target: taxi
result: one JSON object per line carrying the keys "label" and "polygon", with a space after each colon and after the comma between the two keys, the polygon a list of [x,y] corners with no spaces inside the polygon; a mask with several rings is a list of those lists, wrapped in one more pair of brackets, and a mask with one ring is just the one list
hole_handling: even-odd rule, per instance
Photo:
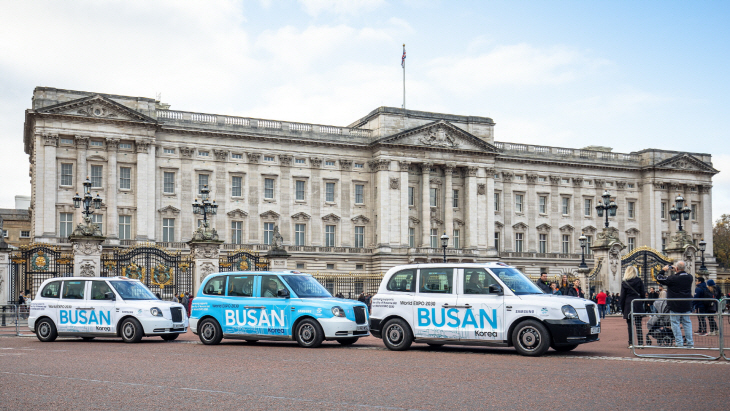
{"label": "taxi", "polygon": [[223,338],[245,340],[252,343],[261,340],[295,340],[301,347],[310,348],[318,347],[325,340],[335,340],[344,345],[351,345],[361,337],[369,335],[367,306],[360,302],[335,298],[311,275],[294,271],[278,271],[274,272],[235,272],[211,274],[204,279],[198,292],[192,303],[190,325],[192,332],[198,335],[201,342],[207,345],[219,344]]}
{"label": "taxi", "polygon": [[124,277],[95,278],[83,277],[50,278],[42,283],[36,296],[31,302],[28,323],[30,329],[41,342],[52,342],[59,336],[74,336],[89,340],[99,337],[121,337],[124,342],[131,343],[139,342],[144,336],[158,336],[167,341],[175,340],[179,335],[187,331],[188,321],[184,307],[178,303],[163,301],[157,298],[142,282]]}
{"label": "taxi", "polygon": [[583,298],[557,296],[545,294],[520,271],[504,263],[421,264],[396,266],[386,273],[376,295],[372,297],[371,332],[375,337],[382,338],[386,347],[391,350],[407,350],[414,341],[436,346],[447,344],[513,347],[522,355],[537,356],[544,354],[550,347],[558,351],[569,351],[584,343],[599,341],[600,321],[596,304]]}

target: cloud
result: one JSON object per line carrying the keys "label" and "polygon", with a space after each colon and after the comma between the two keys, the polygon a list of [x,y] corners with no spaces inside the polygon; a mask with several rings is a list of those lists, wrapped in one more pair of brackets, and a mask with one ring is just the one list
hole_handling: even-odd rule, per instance
{"label": "cloud", "polygon": [[730,154],[713,154],[712,162],[714,168],[721,172],[713,177],[712,201],[713,211],[713,220],[719,219],[722,214],[730,214]]}
{"label": "cloud", "polygon": [[315,17],[321,14],[328,13],[343,15],[348,15],[352,16],[373,11],[386,3],[384,0],[299,0],[306,12],[310,15]]}

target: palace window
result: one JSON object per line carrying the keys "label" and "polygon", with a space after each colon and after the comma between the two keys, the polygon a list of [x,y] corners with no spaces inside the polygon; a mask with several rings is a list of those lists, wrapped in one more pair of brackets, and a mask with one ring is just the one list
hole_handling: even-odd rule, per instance
{"label": "palace window", "polygon": [[360,185],[358,184],[356,185],[355,186],[355,204],[363,204],[364,202],[364,185]]}
{"label": "palace window", "polygon": [[438,229],[433,229],[433,227],[430,231],[430,247],[438,249],[439,247],[439,240]]}
{"label": "palace window", "polygon": [[697,204],[691,204],[691,219],[692,221],[696,221],[697,219]]}
{"label": "palace window", "polygon": [[521,194],[516,194],[515,197],[515,212],[520,213],[524,212],[523,211],[523,202],[524,196]]}
{"label": "palace window", "polygon": [[176,240],[174,240],[175,226],[175,219],[171,218],[163,218],[163,223],[162,232],[163,242],[172,242]]}
{"label": "palace window", "polygon": [[175,154],[176,150],[173,148],[164,148],[163,151],[164,154]]}
{"label": "palace window", "polygon": [[265,178],[267,179],[264,179],[264,198],[267,199],[274,199],[274,191],[275,183],[274,179],[269,178]]}
{"label": "palace window", "polygon": [[274,162],[275,160],[274,156],[264,156],[264,161],[269,162]]}
{"label": "palace window", "polygon": [[635,237],[628,237],[628,251],[629,253],[634,250],[634,249],[636,246],[636,241]]}
{"label": "palace window", "polygon": [[632,219],[635,218],[635,208],[636,203],[633,201],[629,201],[628,204],[628,218]]}
{"label": "palace window", "polygon": [[119,178],[120,176],[119,184],[119,188],[122,189],[131,189],[131,167],[120,167],[120,171]]}
{"label": "palace window", "polygon": [[538,252],[541,253],[547,253],[547,234],[539,234]]}
{"label": "palace window", "polygon": [[590,217],[592,214],[592,199],[584,199],[584,214],[585,216]]}
{"label": "palace window", "polygon": [[99,228],[99,229],[103,234],[103,216],[100,214],[94,214],[90,217],[92,217],[92,223],[96,224]]}
{"label": "palace window", "polygon": [[273,241],[274,223],[269,222],[265,222],[267,223],[264,223],[264,236],[263,240],[265,245],[271,245]]}
{"label": "palace window", "polygon": [[408,189],[408,205],[411,206],[415,206],[415,187],[409,186]]}
{"label": "palace window", "polygon": [[242,159],[242,154],[238,153],[232,153],[231,156],[232,159]]}
{"label": "palace window", "polygon": [[408,237],[409,244],[409,248],[414,248],[415,246],[415,228],[409,227],[408,232],[409,239]]}
{"label": "palace window", "polygon": [[546,214],[547,212],[547,196],[539,196],[539,213],[542,214]]}
{"label": "palace window", "polygon": [[326,160],[325,162],[325,166],[328,167],[334,167],[335,165],[335,161],[330,160]]}
{"label": "palace window", "polygon": [[333,182],[327,182],[325,186],[325,192],[326,196],[325,201],[328,202],[334,202],[335,200],[335,183]]}
{"label": "palace window", "polygon": [[232,190],[231,195],[234,197],[241,197],[242,195],[242,177],[240,176],[232,176],[231,187]]}
{"label": "palace window", "polygon": [[494,194],[494,210],[495,212],[499,212],[500,210],[500,193],[496,192]]}
{"label": "palace window", "polygon": [[358,168],[360,169],[364,168],[364,163],[354,163],[354,168]]}
{"label": "palace window", "polygon": [[103,141],[91,140],[89,143],[90,146],[97,147],[103,147],[104,144]]}
{"label": "palace window", "polygon": [[661,217],[662,219],[666,219],[666,209],[667,203],[665,202],[661,202]]}
{"label": "palace window", "polygon": [[438,189],[436,188],[430,188],[430,206],[433,207],[437,207],[438,201]]}
{"label": "palace window", "polygon": [[523,250],[523,238],[524,234],[522,233],[515,233],[515,251],[518,252],[522,252]]}
{"label": "palace window", "polygon": [[494,237],[494,246],[496,251],[499,252],[500,250],[500,232],[495,232]]}
{"label": "palace window", "polygon": [[200,151],[199,150],[198,155],[202,157],[207,157],[209,156],[209,152],[207,151]]}
{"label": "palace window", "polygon": [[302,158],[296,158],[295,160],[295,164],[306,164],[306,159]]}
{"label": "palace window", "polygon": [[452,207],[454,208],[458,208],[459,206],[459,190],[453,190],[453,202]]}
{"label": "palace window", "polygon": [[242,244],[243,225],[243,221],[232,221],[231,224],[231,242],[234,244]]}
{"label": "palace window", "polygon": [[29,238],[30,236],[30,231],[26,230],[21,230],[20,234],[20,238]]}
{"label": "palace window", "polygon": [[296,182],[295,180],[295,200],[300,201],[305,201],[305,181],[301,180],[297,180]]}
{"label": "palace window", "polygon": [[131,239],[131,216],[119,216],[118,220],[119,222],[119,239],[123,240],[126,239]]}
{"label": "palace window", "polygon": [[325,230],[325,246],[328,247],[335,247],[335,232],[336,226],[334,225],[326,225]]}
{"label": "palace window", "polygon": [[163,193],[168,194],[174,194],[175,192],[175,173],[173,172],[164,172],[163,175]]}
{"label": "palace window", "polygon": [[89,168],[91,169],[91,174],[90,178],[92,185],[93,188],[101,188],[102,186],[103,166],[99,165],[93,165]]}
{"label": "palace window", "polygon": [[73,164],[61,164],[61,185],[64,186],[72,186],[73,184]]}
{"label": "palace window", "polygon": [[570,213],[570,198],[568,197],[563,197],[561,198],[562,202],[562,214],[565,215],[569,215]]}
{"label": "palace window", "polygon": [[453,231],[453,248],[458,249],[460,249],[460,230],[456,229],[454,230]]}
{"label": "palace window", "polygon": [[199,174],[198,177],[198,193],[202,193],[203,188],[207,187],[209,183],[209,175],[207,174]]}
{"label": "palace window", "polygon": [[570,254],[570,235],[566,234],[562,235],[562,253],[565,254]]}
{"label": "palace window", "polygon": [[[120,143],[119,146],[120,149],[130,149],[132,148],[132,144],[130,143]],[[173,151],[174,153],[174,150]]]}
{"label": "palace window", "polygon": [[363,226],[355,226],[355,247],[358,248],[363,248],[364,246],[364,235],[365,227]]}
{"label": "palace window", "polygon": [[61,238],[65,238],[69,236],[72,232],[72,225],[73,213],[60,213],[60,222],[59,233]]}
{"label": "palace window", "polygon": [[295,245],[298,246],[305,246],[306,225],[304,224],[295,224]]}

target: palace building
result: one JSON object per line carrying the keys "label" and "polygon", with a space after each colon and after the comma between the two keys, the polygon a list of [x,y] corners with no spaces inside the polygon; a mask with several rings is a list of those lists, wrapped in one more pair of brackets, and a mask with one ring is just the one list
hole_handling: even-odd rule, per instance
{"label": "palace building", "polygon": [[245,247],[265,253],[278,226],[288,257],[288,268],[332,273],[383,272],[398,263],[442,261],[441,235],[448,235],[447,260],[463,262],[503,260],[533,275],[546,268],[553,275],[574,270],[580,261],[579,235],[583,232],[591,243],[605,222],[594,209],[607,189],[618,206],[617,215],[609,220],[629,249],[645,245],[660,250],[677,227],[668,213],[680,193],[692,211],[685,228],[696,242],[704,237],[712,251],[712,176],[717,173],[708,154],[649,149],[622,154],[603,147],[569,148],[495,141],[495,123],[491,118],[380,107],[344,127],[173,110],[155,99],[38,87],[25,117],[24,144],[30,160],[32,241],[63,245],[82,216],[71,200],[88,175],[92,184],[92,194],[103,197],[103,207],[92,217],[107,238],[105,246],[125,246],[154,241],[172,249],[183,249],[200,222],[191,205],[207,185],[219,209],[212,221],[227,251]]}

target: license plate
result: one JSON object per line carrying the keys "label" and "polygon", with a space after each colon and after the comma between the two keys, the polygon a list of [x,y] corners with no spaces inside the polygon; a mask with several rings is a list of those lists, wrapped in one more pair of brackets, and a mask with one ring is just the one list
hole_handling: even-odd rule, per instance
{"label": "license plate", "polygon": [[184,328],[184,323],[173,323],[173,328]]}
{"label": "license plate", "polygon": [[356,331],[368,331],[368,325],[361,325],[363,326],[358,326],[356,327]]}
{"label": "license plate", "polygon": [[600,332],[600,326],[595,326],[597,327],[591,327],[591,334],[599,334]]}

